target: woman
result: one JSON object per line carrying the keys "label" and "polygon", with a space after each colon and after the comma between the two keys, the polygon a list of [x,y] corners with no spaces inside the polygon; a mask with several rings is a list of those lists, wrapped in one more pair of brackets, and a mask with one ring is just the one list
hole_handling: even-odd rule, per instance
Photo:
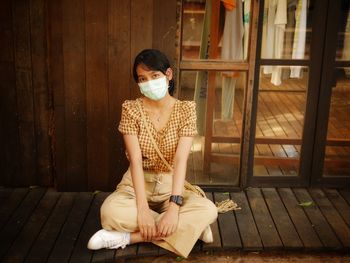
{"label": "woman", "polygon": [[94,234],[89,241],[88,248],[93,249],[107,248],[113,249],[140,242],[151,242],[186,258],[199,238],[206,242],[213,242],[211,230],[209,225],[217,219],[217,208],[211,201],[191,191],[184,188],[187,162],[193,138],[197,134],[195,104],[191,101],[181,101],[172,97],[174,89],[173,73],[168,60],[164,54],[157,50],[147,49],[138,54],[134,61],[133,76],[144,96],[135,100],[128,100],[123,103],[121,120],[118,129],[122,133],[126,147],[126,153],[130,163],[128,170],[114,192],[106,198],[101,208],[101,222],[103,229]]}

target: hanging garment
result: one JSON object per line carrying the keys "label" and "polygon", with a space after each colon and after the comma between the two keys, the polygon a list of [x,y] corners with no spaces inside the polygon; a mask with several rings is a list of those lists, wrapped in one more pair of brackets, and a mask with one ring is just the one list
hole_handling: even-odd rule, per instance
{"label": "hanging garment", "polygon": [[[307,22],[307,0],[299,0],[295,14],[295,18],[296,22],[294,37],[292,56],[292,59],[303,59],[305,55],[306,34]],[[290,77],[293,78],[301,78],[302,76],[302,67],[300,66],[291,66],[291,70]]]}
{"label": "hanging garment", "polygon": [[[283,54],[284,46],[284,38],[285,30],[287,22],[287,0],[269,0],[265,1],[264,18],[268,19],[264,20],[264,27],[262,43],[262,57],[272,59],[281,59]],[[280,66],[263,66],[263,74],[271,74],[271,82],[275,85],[281,85],[281,74],[282,70]]]}
{"label": "hanging garment", "polygon": [[[236,0],[236,8],[231,10],[227,9],[225,11],[225,21],[223,34],[222,41],[221,58],[224,60],[243,60],[243,38],[244,34],[243,17],[243,7],[242,0]],[[237,78],[240,75],[236,73],[232,74],[228,73],[222,74],[222,104],[221,119],[231,119],[233,115],[234,99],[235,89]]]}
{"label": "hanging garment", "polygon": [[247,58],[248,52],[249,38],[249,34],[250,16],[250,12],[251,0],[244,0],[243,3],[243,16],[244,34],[244,53],[243,57],[245,61]]}
{"label": "hanging garment", "polygon": [[[194,101],[196,102],[197,120],[197,127],[199,136],[204,134],[206,113],[206,100],[207,96],[208,76],[208,71],[198,71],[196,77],[194,97]],[[203,25],[201,37],[199,56],[200,59],[208,59],[209,41],[211,18],[212,8],[211,1],[207,0],[205,6],[205,12],[203,21]]]}

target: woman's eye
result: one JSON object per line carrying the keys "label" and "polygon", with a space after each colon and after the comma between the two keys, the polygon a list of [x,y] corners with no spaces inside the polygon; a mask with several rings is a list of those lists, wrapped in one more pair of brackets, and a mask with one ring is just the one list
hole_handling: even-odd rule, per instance
{"label": "woman's eye", "polygon": [[157,73],[155,74],[153,74],[153,78],[157,78],[161,75]]}
{"label": "woman's eye", "polygon": [[138,81],[140,82],[144,82],[146,80],[143,78],[139,78]]}

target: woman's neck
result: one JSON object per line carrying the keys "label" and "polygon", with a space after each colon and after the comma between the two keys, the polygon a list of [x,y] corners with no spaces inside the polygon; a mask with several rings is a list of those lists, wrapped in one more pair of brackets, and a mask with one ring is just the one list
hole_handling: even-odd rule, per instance
{"label": "woman's neck", "polygon": [[148,107],[155,109],[163,109],[168,107],[172,104],[171,102],[175,99],[168,93],[167,93],[164,98],[161,99],[156,101],[154,100],[152,100],[146,97],[143,97],[143,101],[148,105]]}

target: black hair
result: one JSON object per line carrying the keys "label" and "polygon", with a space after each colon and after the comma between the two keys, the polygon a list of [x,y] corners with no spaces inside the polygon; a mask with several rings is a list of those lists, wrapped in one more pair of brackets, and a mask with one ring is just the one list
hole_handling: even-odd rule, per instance
{"label": "black hair", "polygon": [[[136,83],[138,83],[138,77],[136,69],[141,64],[145,65],[148,69],[157,71],[161,71],[162,73],[166,75],[166,70],[171,67],[168,59],[165,54],[164,54],[158,50],[154,49],[146,49],[142,51],[135,57],[133,68],[133,77]],[[173,95],[175,88],[175,83],[173,79],[173,78],[169,81],[169,85],[168,90],[170,95],[173,96]]]}

